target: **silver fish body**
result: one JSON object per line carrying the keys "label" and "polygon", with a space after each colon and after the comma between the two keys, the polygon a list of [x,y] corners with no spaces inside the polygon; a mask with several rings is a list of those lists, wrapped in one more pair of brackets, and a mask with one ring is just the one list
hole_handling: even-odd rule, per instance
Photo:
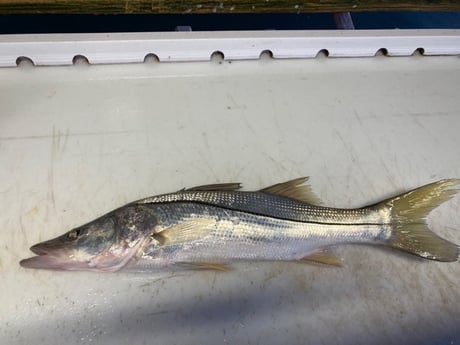
{"label": "silver fish body", "polygon": [[253,192],[239,191],[239,184],[207,185],[177,192],[148,198],[129,204],[54,239],[34,245],[31,249],[37,256],[21,261],[23,267],[71,270],[116,271],[122,269],[138,271],[147,271],[183,269],[226,269],[228,264],[238,260],[281,260],[285,261],[306,260],[340,266],[339,260],[322,250],[332,245],[347,243],[360,243],[386,245],[429,259],[449,262],[458,260],[459,247],[439,237],[429,230],[424,219],[431,210],[454,195],[459,180],[441,180],[371,206],[357,209],[336,209],[315,205],[319,202],[305,183],[307,178],[300,178]]}
{"label": "silver fish body", "polygon": [[[232,209],[193,202],[173,202],[175,203],[153,204],[148,206],[157,217],[158,225],[150,243],[143,250],[138,260],[134,261],[129,268],[133,270],[148,271],[177,264],[196,263],[226,263],[238,260],[281,260],[285,261],[300,260],[318,249],[342,243],[383,243],[391,237],[391,226],[385,223],[385,216],[374,210],[365,209],[353,210],[336,210],[317,207],[307,207],[313,210],[311,220],[295,221],[244,211],[237,211]],[[172,232],[165,241],[161,241],[162,233],[183,224],[192,228],[186,235],[182,229],[178,229],[179,235]],[[334,212],[337,216],[334,223]]]}

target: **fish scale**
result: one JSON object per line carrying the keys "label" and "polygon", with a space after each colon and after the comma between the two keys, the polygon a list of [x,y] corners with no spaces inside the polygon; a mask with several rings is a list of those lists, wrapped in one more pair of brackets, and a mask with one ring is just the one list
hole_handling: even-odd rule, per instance
{"label": "fish scale", "polygon": [[[338,243],[370,243],[387,240],[391,234],[387,226],[379,224],[375,225],[321,224],[305,222],[290,221],[198,203],[184,202],[173,202],[169,203],[152,203],[148,206],[158,219],[159,233],[174,226],[194,219],[198,217],[209,220],[206,236],[200,235],[195,239],[189,238],[187,242],[180,245],[176,243],[160,245],[150,242],[142,256],[142,260],[132,264],[130,269],[135,270],[139,267],[145,267],[147,260],[153,260],[160,266],[170,263],[197,262],[204,262],[225,263],[236,260],[282,260],[287,261],[301,259],[318,248]],[[154,236],[151,241],[156,241]]]}

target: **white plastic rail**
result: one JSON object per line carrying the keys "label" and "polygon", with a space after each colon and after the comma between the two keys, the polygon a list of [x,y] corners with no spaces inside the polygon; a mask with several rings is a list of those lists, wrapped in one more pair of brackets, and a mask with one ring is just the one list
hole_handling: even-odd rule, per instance
{"label": "white plastic rail", "polygon": [[92,64],[127,63],[143,62],[148,55],[154,55],[160,61],[203,61],[210,60],[212,54],[217,52],[223,55],[225,60],[258,59],[263,52],[269,52],[273,58],[312,58],[317,56],[319,52],[324,52],[331,57],[365,57],[374,56],[379,50],[389,56],[409,56],[418,51],[425,55],[460,55],[460,30],[375,30],[369,31],[351,30],[335,31],[289,31],[177,32],[141,33],[73,34],[7,35],[0,36],[0,67],[16,66],[21,59],[31,60],[34,65],[71,65],[77,56],[83,56]]}

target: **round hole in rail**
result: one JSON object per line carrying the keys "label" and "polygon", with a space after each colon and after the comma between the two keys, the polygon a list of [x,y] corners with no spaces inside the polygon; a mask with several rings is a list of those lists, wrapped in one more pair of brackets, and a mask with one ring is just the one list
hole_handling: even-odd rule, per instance
{"label": "round hole in rail", "polygon": [[160,61],[159,57],[155,54],[154,53],[150,53],[146,55],[145,55],[144,59],[144,63],[156,63],[160,62]]}
{"label": "round hole in rail", "polygon": [[75,55],[72,60],[72,62],[74,65],[81,66],[85,66],[89,65],[89,60],[83,55]]}
{"label": "round hole in rail", "polygon": [[215,51],[211,54],[210,59],[212,62],[216,62],[220,64],[223,62],[225,57],[224,56],[223,52],[219,51]]}
{"label": "round hole in rail", "polygon": [[329,57],[329,51],[326,49],[321,49],[321,51],[320,49],[316,55],[316,58],[325,58]]}
{"label": "round hole in rail", "polygon": [[30,67],[35,65],[32,59],[28,57],[24,56],[19,56],[16,60],[16,65],[19,67]]}
{"label": "round hole in rail", "polygon": [[260,53],[259,58],[262,60],[269,60],[273,59],[273,54],[271,50],[264,50]]}
{"label": "round hole in rail", "polygon": [[415,49],[412,55],[415,56],[423,56],[425,52],[424,48],[420,47],[416,49]]}
{"label": "round hole in rail", "polygon": [[388,56],[388,50],[385,48],[381,48],[377,50],[375,54],[375,56]]}

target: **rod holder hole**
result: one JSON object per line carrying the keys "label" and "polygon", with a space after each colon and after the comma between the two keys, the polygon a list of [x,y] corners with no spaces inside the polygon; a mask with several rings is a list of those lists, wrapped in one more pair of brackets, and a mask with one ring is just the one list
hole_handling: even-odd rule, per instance
{"label": "rod holder hole", "polygon": [[415,56],[423,56],[425,52],[424,48],[420,47],[416,49],[415,49],[412,55]]}
{"label": "rod holder hole", "polygon": [[159,58],[156,54],[152,53],[148,53],[144,58],[144,63],[156,63],[160,62]]}
{"label": "rod holder hole", "polygon": [[377,50],[375,54],[375,56],[388,56],[388,50],[385,48],[381,48]]}
{"label": "rod holder hole", "polygon": [[316,55],[316,58],[325,58],[329,57],[329,51],[326,49],[321,49],[321,51],[320,49]]}
{"label": "rod holder hole", "polygon": [[264,60],[269,60],[273,59],[273,54],[271,50],[264,50],[260,53],[259,58],[259,59]]}
{"label": "rod holder hole", "polygon": [[28,57],[24,56],[19,56],[16,60],[16,65],[19,67],[31,67],[35,65],[32,59]]}
{"label": "rod holder hole", "polygon": [[83,55],[75,55],[72,60],[73,65],[80,66],[88,66],[89,64],[89,60]]}
{"label": "rod holder hole", "polygon": [[215,51],[211,54],[210,59],[213,63],[214,62],[221,64],[224,60],[225,58],[223,52],[219,51]]}

